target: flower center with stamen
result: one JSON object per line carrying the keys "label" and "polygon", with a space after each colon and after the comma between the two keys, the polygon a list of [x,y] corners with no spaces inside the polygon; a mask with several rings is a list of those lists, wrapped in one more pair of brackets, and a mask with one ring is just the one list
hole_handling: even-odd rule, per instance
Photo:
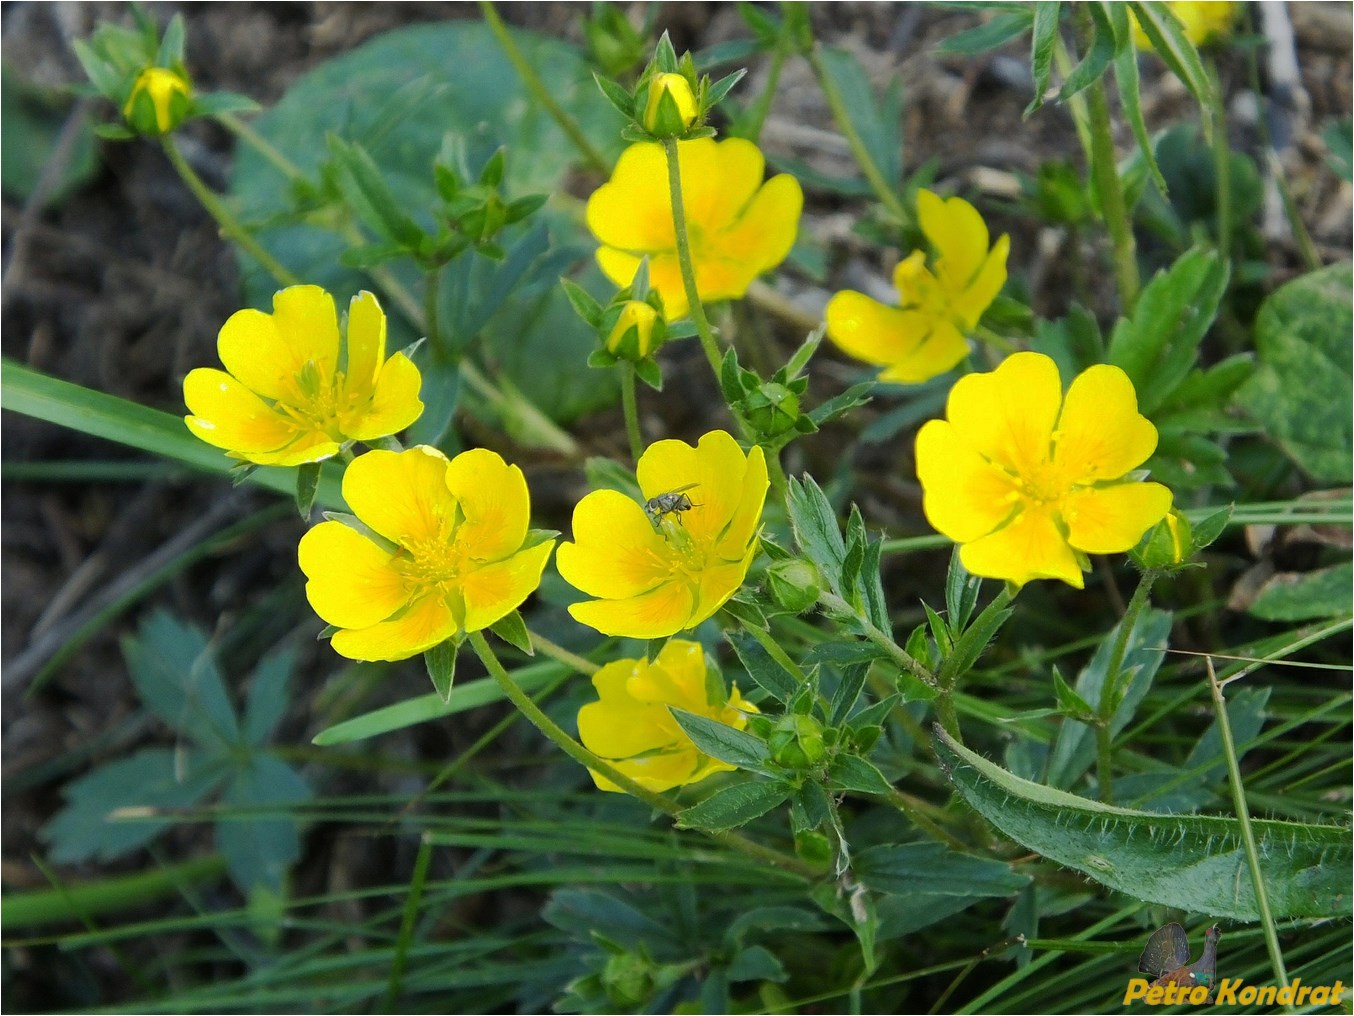
{"label": "flower center with stamen", "polygon": [[1061,471],[1054,463],[1045,462],[1025,470],[1016,479],[1018,489],[1025,499],[1035,505],[1042,506],[1053,504],[1062,500],[1068,492],[1068,485]]}
{"label": "flower center with stamen", "polygon": [[467,568],[468,556],[461,542],[453,538],[452,531],[429,539],[403,541],[401,553],[395,559],[394,566],[406,579],[410,585],[425,589],[435,588],[444,593],[452,591]]}

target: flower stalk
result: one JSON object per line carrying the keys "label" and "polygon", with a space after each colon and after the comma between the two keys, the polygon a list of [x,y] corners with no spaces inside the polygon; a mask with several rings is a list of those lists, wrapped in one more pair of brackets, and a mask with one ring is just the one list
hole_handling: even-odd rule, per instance
{"label": "flower stalk", "polygon": [[619,364],[621,372],[620,378],[623,410],[632,460],[638,461],[644,450],[642,432],[639,424],[636,393],[636,373],[634,364],[629,361],[624,361]]}
{"label": "flower stalk", "polygon": [[691,316],[696,326],[699,339],[717,382],[720,378],[722,359],[696,285],[681,184],[677,141],[673,138],[666,138],[663,142],[667,165],[678,260]]}
{"label": "flower stalk", "polygon": [[1123,665],[1129,641],[1143,611],[1149,602],[1150,590],[1162,571],[1150,569],[1142,574],[1119,625],[1118,634],[1113,645],[1099,702],[1095,728],[1097,747],[1097,779],[1100,785],[1100,796],[1103,803],[1113,803],[1112,774],[1112,736],[1111,725],[1119,697],[1119,690],[1123,677]]}

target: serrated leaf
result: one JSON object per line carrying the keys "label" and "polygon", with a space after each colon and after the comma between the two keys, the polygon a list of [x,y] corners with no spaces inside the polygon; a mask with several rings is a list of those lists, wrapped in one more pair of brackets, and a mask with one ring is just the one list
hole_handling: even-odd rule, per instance
{"label": "serrated leaf", "polygon": [[1013,613],[1013,608],[999,608],[995,599],[964,632],[955,642],[953,650],[943,661],[941,674],[938,679],[943,687],[959,678],[972,668],[1005,622]]}
{"label": "serrated leaf", "polygon": [[1034,81],[1034,96],[1022,115],[1027,118],[1041,107],[1049,86],[1054,52],[1057,40],[1060,22],[1060,4],[1055,0],[1034,4],[1033,13],[1031,51],[1031,68]]}
{"label": "serrated leaf", "polygon": [[261,746],[268,741],[285,713],[288,702],[288,687],[297,652],[295,645],[288,645],[266,656],[258,663],[251,680],[247,697],[243,723],[244,738],[250,745]]}
{"label": "serrated leaf", "polygon": [[829,779],[832,786],[839,789],[873,795],[889,795],[893,790],[892,786],[875,765],[858,755],[850,754],[842,754],[835,759],[829,770]]}
{"label": "serrated leaf", "polygon": [[162,610],[154,613],[142,623],[137,636],[123,640],[123,651],[131,678],[144,704],[172,728],[189,736],[201,746],[210,750],[227,749],[240,741],[240,730],[235,711],[204,633]]}
{"label": "serrated leaf", "polygon": [[896,189],[902,179],[901,97],[899,79],[895,76],[881,99],[877,99],[869,80],[859,60],[847,50],[824,46],[819,53],[822,70],[834,83],[853,127],[885,182]]}
{"label": "serrated leaf", "polygon": [[772,810],[787,800],[792,791],[784,784],[768,781],[756,781],[736,784],[722,788],[701,802],[683,810],[678,817],[678,826],[715,831],[738,827]]}
{"label": "serrated leaf", "polygon": [[[1246,923],[1261,920],[1236,818],[1230,817],[1156,814],[1105,805],[1017,777],[962,746],[937,727],[934,747],[947,775],[965,801],[1011,839],[1134,899]],[[1354,863],[1349,828],[1260,819],[1251,821],[1270,907],[1275,918],[1342,918],[1351,914],[1350,870]]]}
{"label": "serrated leaf", "polygon": [[791,673],[770,655],[757,639],[745,632],[732,631],[724,633],[749,676],[756,684],[782,703],[788,703],[799,690],[799,684]]}
{"label": "serrated leaf", "polygon": [[958,545],[952,551],[946,577],[945,598],[948,623],[951,632],[957,634],[966,628],[976,606],[981,587],[982,579],[969,573],[964,567],[960,558]]}
{"label": "serrated leaf", "polygon": [[921,893],[929,895],[970,897],[1010,896],[1024,889],[1031,881],[1030,877],[1013,872],[1008,864],[1001,861],[959,853],[933,841],[916,843],[882,845],[864,849],[857,854],[853,868],[860,879],[876,891],[905,896]]}
{"label": "serrated leaf", "polygon": [[797,545],[803,554],[811,560],[830,581],[840,575],[846,554],[846,546],[830,503],[812,476],[805,474],[802,481],[792,477],[788,481],[788,510]]}
{"label": "serrated leaf", "polygon": [[246,809],[269,809],[283,814],[275,816],[223,816],[216,825],[216,845],[225,858],[232,880],[247,894],[260,885],[273,892],[282,892],[286,870],[301,856],[298,822],[290,816],[294,806],[310,798],[310,789],[296,772],[276,757],[258,753],[229,783],[221,801],[225,806]]}
{"label": "serrated leaf", "polygon": [[1354,393],[1350,376],[1354,362],[1349,336],[1354,329],[1350,295],[1354,281],[1349,263],[1326,267],[1287,283],[1266,299],[1257,316],[1254,331],[1259,360],[1254,377],[1241,388],[1236,402],[1302,469],[1321,482],[1348,483],[1351,478],[1351,457],[1354,446]]}
{"label": "serrated leaf", "polygon": [[734,766],[754,772],[769,773],[770,754],[766,743],[754,736],[712,719],[670,706],[670,712],[698,749],[707,755]]}

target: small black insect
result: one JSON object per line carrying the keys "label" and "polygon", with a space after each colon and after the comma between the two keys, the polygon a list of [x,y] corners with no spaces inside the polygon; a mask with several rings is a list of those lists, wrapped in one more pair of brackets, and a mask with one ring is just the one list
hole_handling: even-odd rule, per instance
{"label": "small black insect", "polygon": [[692,483],[652,497],[645,503],[644,508],[656,530],[664,516],[673,515],[681,522],[681,513],[701,505],[692,502],[689,496],[685,492],[698,486],[698,483]]}

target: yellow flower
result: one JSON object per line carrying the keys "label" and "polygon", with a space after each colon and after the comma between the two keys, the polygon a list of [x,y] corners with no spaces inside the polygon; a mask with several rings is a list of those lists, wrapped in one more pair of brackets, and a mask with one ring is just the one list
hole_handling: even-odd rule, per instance
{"label": "yellow flower", "polygon": [[[658,73],[651,79],[642,124],[646,131],[663,136],[677,136],[692,126],[699,114],[698,104],[690,83],[683,75],[674,73]],[[662,100],[665,95],[670,96],[676,115],[663,119],[663,105]]]}
{"label": "yellow flower", "polygon": [[331,640],[335,651],[348,658],[362,660],[399,660],[419,654],[462,632],[475,632],[493,624],[517,608],[538,585],[554,540],[529,543],[529,493],[521,470],[490,450],[474,449],[449,460],[433,447],[420,446],[401,452],[372,450],[350,462],[343,477],[343,497],[369,534],[337,521],[326,521],[310,529],[299,542],[299,564],[308,579],[306,594],[315,612],[338,629]]}
{"label": "yellow flower", "polygon": [[769,479],[762,449],[756,446],[746,456],[727,431],[705,433],[695,448],[679,440],[663,440],[648,447],[636,467],[640,488],[652,511],[615,490],[595,490],[580,501],[573,512],[573,543],[561,543],[556,564],[563,578],[584,593],[599,598],[570,605],[573,618],[607,635],[657,639],[694,627],[714,614],[740,588],[759,545],[758,530]]}
{"label": "yellow flower", "polygon": [[192,94],[191,86],[184,76],[167,67],[147,67],[137,76],[123,110],[124,116],[130,124],[145,133],[165,134],[181,123],[187,114]]}
{"label": "yellow flower", "polygon": [[[1238,4],[1227,0],[1168,0],[1167,7],[1181,23],[1186,38],[1197,47],[1228,34],[1235,20]],[[1134,43],[1138,48],[1149,51],[1155,49],[1134,15],[1132,22]]]}
{"label": "yellow flower", "polygon": [[1009,357],[994,372],[967,375],[954,385],[947,402],[947,421],[931,420],[921,429],[916,442],[917,472],[924,490],[924,514],[939,532],[961,544],[961,561],[971,573],[1021,584],[1038,578],[1056,578],[1082,589],[1086,554],[1118,553],[1133,548],[1145,531],[1164,517],[1171,506],[1172,492],[1160,483],[1140,482],[1130,473],[1151,455],[1157,444],[1157,429],[1137,411],[1136,394],[1129,378],[1118,367],[1096,364],[1078,376],[1063,397],[1057,364],[1043,354],[1024,352]]}
{"label": "yellow flower", "polygon": [[662,322],[656,310],[645,301],[630,300],[622,306],[619,316],[606,341],[606,349],[614,355],[637,361],[649,356],[658,344],[655,340],[656,334],[661,338]]}
{"label": "yellow flower", "polygon": [[386,319],[374,295],[363,291],[350,302],[345,350],[341,344],[333,297],[317,286],[293,286],[274,295],[272,315],[251,309],[238,311],[229,318],[218,335],[218,353],[227,372],[208,368],[193,369],[184,380],[184,397],[191,414],[185,418],[189,429],[205,442],[227,450],[231,456],[264,465],[292,466],[328,459],[349,441],[369,441],[396,433],[413,423],[422,412],[419,370],[400,352],[386,359]]}
{"label": "yellow flower", "polygon": [[[642,659],[621,659],[602,667],[592,678],[600,700],[583,706],[577,715],[580,740],[593,753],[611,762],[619,772],[656,793],[700,781],[718,772],[735,770],[734,766],[702,754],[667,709],[671,705],[741,730],[747,726],[746,713],[759,711],[740,696],[736,685],[727,697],[711,701],[703,647],[694,641],[670,640],[652,663]],[[593,782],[603,791],[620,791],[619,787],[592,769]]]}
{"label": "yellow flower", "polygon": [[896,267],[894,280],[902,305],[892,308],[853,290],[836,293],[826,308],[827,334],[844,352],[867,362],[884,366],[880,380],[919,384],[956,366],[968,353],[965,336],[972,331],[1005,282],[1009,237],[1004,234],[989,251],[989,231],[979,212],[961,197],[944,199],[927,190],[919,190],[917,204],[920,227],[936,254],[934,272],[925,266],[926,252],[916,250]]}
{"label": "yellow flower", "polygon": [[[738,138],[718,142],[705,138],[677,142],[682,192],[697,291],[704,301],[741,297],[758,275],[776,266],[787,256],[796,236],[803,198],[799,183],[786,173],[763,183],[764,158],[754,144]],[[602,271],[618,286],[630,286],[643,257],[649,257],[649,284],[662,296],[665,318],[671,322],[686,316],[689,310],[678,261],[664,147],[655,142],[639,142],[623,151],[610,180],[591,195],[586,210],[587,224],[602,245],[596,256]]]}

